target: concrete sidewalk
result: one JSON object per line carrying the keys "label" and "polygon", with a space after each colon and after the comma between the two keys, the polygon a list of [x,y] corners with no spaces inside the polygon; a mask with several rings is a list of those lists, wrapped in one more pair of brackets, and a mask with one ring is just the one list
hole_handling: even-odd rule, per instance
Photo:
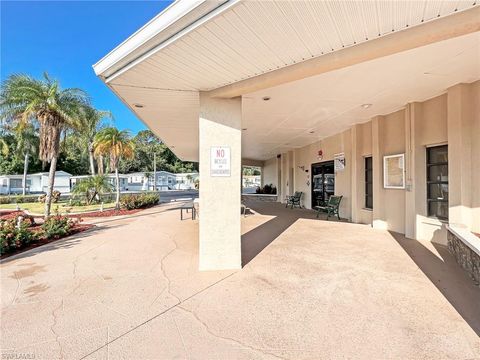
{"label": "concrete sidewalk", "polygon": [[180,221],[175,205],[156,207],[122,219],[97,219],[98,229],[35,249],[1,265],[2,335],[1,342],[2,354],[34,354],[36,359],[133,359],[219,359],[286,358],[290,359],[345,358],[472,359],[480,357],[480,291],[441,249],[361,225],[316,220],[299,210],[282,209],[276,204],[252,204],[260,212],[243,219],[243,248],[249,260],[241,271],[198,272],[198,222],[189,220]]}

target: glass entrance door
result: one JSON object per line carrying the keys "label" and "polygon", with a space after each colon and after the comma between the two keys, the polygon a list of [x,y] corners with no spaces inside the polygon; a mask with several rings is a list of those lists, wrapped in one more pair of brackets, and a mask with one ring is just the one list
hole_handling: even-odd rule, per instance
{"label": "glass entrance door", "polygon": [[321,206],[327,203],[330,196],[334,194],[335,179],[334,170],[334,161],[329,161],[327,162],[312,164],[312,198],[312,208],[316,206]]}

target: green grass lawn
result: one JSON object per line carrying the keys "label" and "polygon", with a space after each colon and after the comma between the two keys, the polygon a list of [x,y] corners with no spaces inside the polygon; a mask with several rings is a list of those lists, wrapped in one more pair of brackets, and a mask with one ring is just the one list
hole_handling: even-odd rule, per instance
{"label": "green grass lawn", "polygon": [[[71,213],[86,212],[96,211],[100,209],[100,204],[96,204],[85,206],[69,206],[68,203],[63,202],[61,203],[52,203],[52,213],[55,213],[58,206],[59,213],[64,214],[68,211]],[[34,203],[21,203],[17,205],[23,210],[26,210],[32,213],[39,214],[43,214],[44,210],[44,203],[32,202]],[[0,209],[16,209],[17,204],[0,204]],[[105,203],[103,207],[105,211],[105,209],[114,208],[115,203]]]}

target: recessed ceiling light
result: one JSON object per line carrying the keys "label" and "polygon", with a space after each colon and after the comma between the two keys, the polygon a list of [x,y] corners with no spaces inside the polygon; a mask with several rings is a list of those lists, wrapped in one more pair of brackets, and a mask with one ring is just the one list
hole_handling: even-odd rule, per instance
{"label": "recessed ceiling light", "polygon": [[138,108],[142,108],[145,106],[141,104],[136,103],[138,104],[134,104],[133,103],[134,107]]}
{"label": "recessed ceiling light", "polygon": [[367,109],[371,107],[373,105],[371,104],[362,104],[361,107],[365,109]]}
{"label": "recessed ceiling light", "polygon": [[269,101],[271,98],[268,96],[266,96],[262,98],[264,101]]}

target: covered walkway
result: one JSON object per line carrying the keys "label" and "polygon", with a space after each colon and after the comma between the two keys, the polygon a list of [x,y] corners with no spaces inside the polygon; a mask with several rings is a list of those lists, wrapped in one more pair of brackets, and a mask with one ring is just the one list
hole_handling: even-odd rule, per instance
{"label": "covered walkway", "polygon": [[245,266],[239,271],[198,272],[198,222],[189,220],[180,221],[177,209],[172,205],[157,207],[128,218],[101,220],[97,230],[39,248],[1,264],[2,288],[2,353],[35,354],[35,359],[117,359],[121,358],[240,359],[382,358],[449,359],[480,357],[480,290],[460,269],[445,249],[363,225],[316,220],[311,211],[286,209],[275,203],[251,203],[254,214],[242,219],[242,247]]}

